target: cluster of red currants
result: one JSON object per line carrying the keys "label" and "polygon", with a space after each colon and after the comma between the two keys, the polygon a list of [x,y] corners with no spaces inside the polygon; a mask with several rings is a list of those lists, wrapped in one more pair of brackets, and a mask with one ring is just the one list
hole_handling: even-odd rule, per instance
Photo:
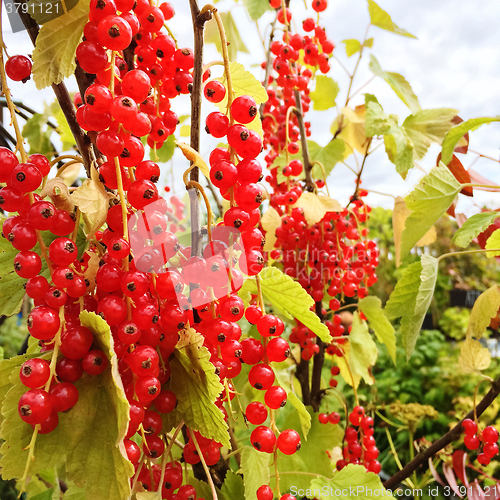
{"label": "cluster of red currants", "polygon": [[478,449],[482,442],[482,453],[478,453],[477,460],[481,465],[485,466],[489,465],[490,461],[498,454],[499,450],[498,444],[499,434],[497,429],[492,426],[487,426],[483,431],[478,433],[478,426],[476,422],[470,419],[463,419],[462,426],[465,432],[464,443],[467,449],[472,451]]}

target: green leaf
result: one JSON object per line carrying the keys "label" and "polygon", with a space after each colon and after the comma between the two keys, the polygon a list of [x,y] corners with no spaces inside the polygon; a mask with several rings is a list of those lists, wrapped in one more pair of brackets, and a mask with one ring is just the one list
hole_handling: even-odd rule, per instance
{"label": "green leaf", "polygon": [[[0,240],[0,315],[11,316],[18,313],[21,309],[25,291],[24,286],[27,280],[18,276],[14,269],[13,265],[14,259],[18,252],[5,238],[1,237]],[[50,273],[44,260],[42,260],[42,266],[41,275],[47,278],[50,278]],[[34,249],[35,252],[40,253],[38,244]],[[42,235],[44,235],[49,232],[43,232]]]}
{"label": "green leaf", "polygon": [[[341,446],[343,435],[343,430],[341,426],[327,425],[320,424],[318,420],[318,413],[312,413],[312,425],[306,441],[302,432],[299,419],[296,412],[290,412],[283,423],[283,428],[297,430],[301,438],[301,447],[299,451],[290,456],[278,454],[278,468],[280,472],[304,472],[318,474],[331,478],[334,474],[332,462],[326,452],[331,453],[334,447]],[[291,487],[306,488],[310,485],[311,476],[296,473],[298,474],[283,474],[280,478],[280,487],[281,491],[289,491]],[[248,477],[245,474],[245,483]]]}
{"label": "green leaf", "polygon": [[235,473],[230,469],[226,474],[221,490],[222,495],[225,500],[229,500],[240,499],[244,498],[244,486],[243,477]]}
{"label": "green leaf", "polygon": [[55,149],[51,146],[50,139],[52,132],[53,131],[47,127],[47,115],[38,113],[35,113],[32,117],[27,120],[22,129],[23,137],[28,141],[29,147],[29,152],[32,153],[37,152],[46,155],[51,152]]}
{"label": "green leaf", "polygon": [[[346,146],[344,141],[340,139],[334,139],[328,143],[324,148],[313,141],[307,141],[309,154],[310,156],[311,162],[319,162],[323,165],[327,178],[337,163],[344,161]],[[315,179],[323,179],[323,173],[318,164],[313,167],[313,175]]]}
{"label": "green leaf", "polygon": [[382,9],[372,0],[368,0],[369,14],[370,14],[371,24],[380,28],[394,33],[403,36],[414,38],[417,38],[405,30],[398,27],[392,20],[388,13]]}
{"label": "green leaf", "polygon": [[360,51],[361,47],[361,42],[355,39],[346,39],[341,42],[345,44],[346,52],[347,56],[350,57],[354,54]]}
{"label": "green leaf", "polygon": [[401,331],[407,359],[411,357],[426,313],[430,305],[434,290],[437,278],[437,269],[438,263],[437,259],[428,255],[423,255],[420,262],[416,262],[407,267],[399,280],[386,305],[385,311],[389,319],[395,319],[401,316]]}
{"label": "green leaf", "polygon": [[318,75],[316,78],[316,85],[314,90],[309,94],[313,102],[313,109],[318,110],[327,110],[335,106],[336,104],[335,100],[339,91],[339,85],[331,78],[324,75]]}
{"label": "green leaf", "polygon": [[39,25],[55,19],[61,16],[66,12],[68,12],[74,8],[77,4],[79,0],[64,0],[64,7],[63,4],[63,0],[28,0],[27,5],[27,12]]}
{"label": "green leaf", "polygon": [[195,487],[198,497],[208,499],[212,498],[212,494],[211,489],[207,482],[199,480],[193,477],[188,476],[188,482],[191,486]]}
{"label": "green leaf", "polygon": [[421,110],[417,97],[414,93],[410,85],[402,75],[394,72],[387,72],[382,69],[378,61],[374,55],[370,55],[370,61],[369,68],[375,75],[380,77],[387,82],[397,95],[410,109],[413,114]]}
{"label": "green leaf", "polygon": [[[36,460],[30,464],[30,476],[60,464],[66,464],[68,478],[74,481],[77,486],[84,487],[88,498],[104,498],[111,500],[121,500],[130,496],[129,478],[134,474],[134,467],[125,457],[123,438],[128,426],[129,408],[118,372],[118,361],[112,345],[113,341],[109,327],[101,318],[93,313],[83,312],[80,317],[82,324],[90,327],[94,334],[94,345],[104,351],[110,358],[110,365],[101,376],[84,375],[75,385],[79,392],[79,401],[68,413],[59,413],[59,425],[51,434],[38,435],[34,452]],[[13,385],[3,403],[2,412],[4,419],[1,430],[1,436],[5,441],[1,449],[1,460],[2,474],[4,478],[22,477],[28,453],[25,449],[29,442],[33,432],[30,426],[21,421],[18,414],[17,401],[26,389],[19,380],[18,370],[14,369],[9,379]],[[50,357],[50,351],[41,357]]]}
{"label": "green leaf", "polygon": [[33,496],[30,496],[30,500],[52,500],[53,498],[54,489],[52,488],[51,488],[43,492]]}
{"label": "green leaf", "polygon": [[405,222],[405,228],[402,234],[401,253],[401,258],[404,258],[418,241],[424,236],[431,227],[447,210],[461,189],[461,185],[445,165],[440,163],[439,167],[435,167],[426,175],[422,177],[411,193],[405,197],[406,207],[412,211]]}
{"label": "green leaf", "polygon": [[37,37],[36,46],[33,53],[33,65],[32,72],[34,81],[38,90],[49,86],[53,83],[59,84],[67,77],[71,76],[76,68],[75,57],[76,49],[81,40],[84,26],[88,20],[89,0],[80,0],[76,6],[69,12],[45,24],[41,28]]}
{"label": "green leaf", "polygon": [[171,134],[163,144],[162,147],[156,150],[156,154],[157,160],[155,157],[154,150],[150,149],[149,157],[151,161],[156,161],[161,163],[165,163],[170,160],[173,156],[175,149],[175,136]]}
{"label": "green leaf", "polygon": [[269,0],[243,0],[243,4],[247,10],[248,14],[252,21],[257,21],[265,12],[273,10],[270,6]]}
{"label": "green leaf", "polygon": [[474,215],[466,220],[462,227],[457,230],[454,235],[452,241],[458,246],[464,248],[468,246],[472,241],[475,238],[489,227],[498,216],[500,216],[500,213],[492,211],[494,212],[485,212]]}
{"label": "green leaf", "polygon": [[[245,500],[257,500],[256,492],[258,488],[264,484],[269,484],[270,470],[269,466],[270,458],[269,454],[259,452],[251,446],[248,446],[243,448],[241,455],[241,471],[243,474],[245,479],[244,483],[245,491]],[[206,496],[206,498],[210,498],[210,496]]]}
{"label": "green leaf", "polygon": [[351,331],[349,335],[349,344],[350,348],[349,355],[349,366],[354,377],[358,376],[363,378],[367,384],[371,385],[374,383],[374,379],[369,370],[375,364],[378,354],[377,346],[369,333],[367,323],[361,319],[357,310],[353,316],[353,321]]}
{"label": "green leaf", "polygon": [[365,99],[366,114],[365,117],[365,133],[367,137],[371,137],[379,135],[384,135],[388,133],[392,124],[388,115],[384,112],[382,107],[374,96],[366,94]]}
{"label": "green leaf", "polygon": [[303,324],[325,342],[331,342],[331,336],[327,327],[320,321],[318,317],[310,308],[314,306],[314,301],[310,295],[296,282],[276,267],[269,267],[263,269],[259,274],[262,292],[265,298],[272,303],[273,306],[289,318],[294,318]]}
{"label": "green leaf", "polygon": [[474,336],[479,339],[481,338],[489,325],[491,320],[496,317],[500,308],[500,289],[498,285],[494,285],[480,295],[475,302],[471,312],[467,329],[467,337],[469,338]]}
{"label": "green leaf", "polygon": [[467,132],[475,130],[485,123],[489,124],[490,123],[500,121],[500,116],[495,117],[483,117],[470,119],[451,128],[445,137],[442,143],[441,160],[446,166],[452,159],[454,148],[460,140]]}
{"label": "green leaf", "polygon": [[[325,170],[326,177],[328,177],[336,164],[344,160],[348,154],[346,150],[346,143],[341,139],[337,138],[332,140],[324,147],[311,140],[307,141],[310,160],[313,163],[317,161],[322,164]],[[271,168],[286,166],[286,154],[284,153],[275,159]],[[320,166],[318,164],[313,166],[313,175],[315,179],[323,179],[324,176]],[[303,161],[302,151],[301,150],[296,155],[288,155],[288,162],[296,159]],[[281,168],[278,172],[278,183],[285,182],[286,178],[281,172]],[[305,178],[304,172],[298,177],[301,179]]]}
{"label": "green leaf", "polygon": [[206,347],[196,340],[200,337],[195,337],[195,343],[191,342],[180,348],[176,349],[170,363],[172,371],[169,388],[175,393],[177,400],[177,407],[169,414],[164,415],[165,428],[171,428],[179,424],[183,420],[187,426],[195,431],[199,431],[203,436],[221,443],[225,446],[230,447],[228,431],[228,427],[220,410],[214,402],[223,390],[223,386],[215,372],[215,368],[210,361],[210,354]]}
{"label": "green leaf", "polygon": [[382,484],[379,476],[371,472],[367,472],[364,466],[349,464],[340,471],[336,472],[332,480],[324,478],[316,478],[311,481],[310,487],[306,493],[307,498],[318,498],[318,500],[349,500],[353,498],[360,500],[370,500],[386,496],[391,497],[390,493],[386,491]]}
{"label": "green leaf", "polygon": [[[220,14],[224,27],[228,43],[228,56],[231,61],[236,60],[237,52],[249,53],[249,51],[242,39],[231,12],[220,12]],[[215,43],[218,53],[222,54],[222,48],[219,31],[215,19],[213,19],[205,24],[205,33],[204,37],[205,43]]]}
{"label": "green leaf", "polygon": [[[486,242],[485,249],[490,250],[498,250],[500,247],[500,229],[497,229],[491,234]],[[490,251],[486,253],[487,258],[492,258],[500,255],[500,251]]]}
{"label": "green leaf", "polygon": [[432,142],[440,144],[453,125],[451,120],[456,116],[457,110],[445,108],[436,108],[438,109],[421,110],[407,117],[402,125],[413,144],[415,159],[423,159]]}
{"label": "green leaf", "polygon": [[302,433],[306,441],[308,434],[311,427],[311,414],[307,410],[303,403],[293,392],[289,391],[284,387],[288,394],[287,398],[287,402],[291,404],[297,411],[299,418],[301,426]]}
{"label": "green leaf", "polygon": [[71,150],[75,144],[75,140],[65,116],[62,110],[60,108],[54,113],[54,117],[57,122],[57,128],[56,130],[62,142],[62,150],[67,151]]}
{"label": "green leaf", "polygon": [[386,345],[390,356],[394,363],[396,363],[396,349],[395,330],[385,314],[383,310],[380,298],[373,296],[369,296],[362,299],[358,302],[358,308],[366,317],[370,326],[373,330],[378,340]]}

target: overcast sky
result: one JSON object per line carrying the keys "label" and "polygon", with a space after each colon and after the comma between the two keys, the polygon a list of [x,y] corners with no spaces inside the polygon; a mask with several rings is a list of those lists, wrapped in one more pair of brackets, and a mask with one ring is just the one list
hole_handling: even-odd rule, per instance
{"label": "overcast sky", "polygon": [[[495,0],[483,0],[479,3],[462,0],[380,0],[379,5],[391,15],[394,22],[416,36],[417,40],[396,35],[374,27],[370,28],[369,36],[375,38],[373,52],[384,69],[401,73],[410,82],[423,108],[446,107],[457,109],[463,119],[500,114],[500,70],[498,66],[500,3]],[[366,0],[333,1],[323,19],[328,35],[336,44],[335,54],[350,69],[354,67],[356,56],[347,59],[342,41],[348,38],[362,39],[369,20]],[[369,159],[365,171],[363,187],[396,195],[405,195],[423,173],[415,169],[405,182],[396,174],[383,149],[379,148]],[[256,67],[265,57],[255,28],[249,22],[243,7],[230,0],[222,0],[217,5],[220,10],[231,8],[242,37],[251,53],[238,55],[238,60],[262,79],[261,71]],[[471,134],[470,148],[498,159],[500,144],[500,124],[485,126]],[[400,115],[401,121],[411,112],[382,80],[375,80],[364,91],[375,94],[387,112]],[[171,24],[181,46],[192,46],[191,21],[187,0],[172,0],[177,12],[176,22]],[[344,203],[352,192],[354,175],[342,165],[338,165],[329,178],[330,194]],[[49,88],[37,93],[34,84],[31,80],[26,85],[12,84],[14,97],[22,100],[37,110],[42,110],[41,101],[54,99]],[[329,128],[335,116],[334,110],[311,112],[308,118],[312,123],[313,139],[324,146],[330,139]],[[26,32],[13,34],[4,14],[5,39],[10,54],[33,52]],[[482,159],[474,164],[474,170],[500,184],[500,166],[494,162]],[[341,86],[338,103],[344,103],[347,86],[346,74],[333,59],[331,75]],[[310,8],[306,13],[303,0],[291,0],[296,23],[313,14]],[[367,67],[368,57],[361,64],[353,89],[358,88],[372,76]],[[428,171],[434,163],[439,147],[433,147],[421,164]],[[392,199],[370,194],[369,201],[374,205],[392,206]],[[492,193],[479,193],[478,202],[497,207]],[[189,107],[188,98],[174,100],[174,108],[184,114]],[[213,45],[208,45],[205,55],[205,62],[220,58]],[[471,213],[477,209],[469,199],[460,204],[460,211]],[[202,153],[208,155],[213,143],[203,137]],[[475,155],[459,156],[466,168],[475,159]],[[272,20],[274,14],[268,13],[260,20],[262,32],[267,22]],[[353,100],[352,105],[363,103],[363,97],[361,93]],[[70,80],[66,83],[71,90],[76,90],[76,84]],[[204,106],[204,113],[212,111],[209,104]]]}

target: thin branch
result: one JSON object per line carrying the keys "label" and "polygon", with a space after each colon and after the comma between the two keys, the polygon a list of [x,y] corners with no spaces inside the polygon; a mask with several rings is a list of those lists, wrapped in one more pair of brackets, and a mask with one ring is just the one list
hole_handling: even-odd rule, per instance
{"label": "thin branch", "polygon": [[[203,52],[203,35],[205,22],[209,20],[212,16],[210,10],[201,15],[198,5],[197,0],[190,0],[190,6],[194,32],[194,60],[193,79],[191,95],[191,116],[190,145],[195,151],[199,151],[200,147],[200,127],[202,98]],[[191,252],[192,256],[201,255],[201,243],[202,239],[201,232],[200,209],[198,192],[194,186],[189,189],[195,189],[196,196],[190,196],[191,218]],[[196,167],[190,171],[190,181],[199,182],[199,169]]]}
{"label": "thin branch", "polygon": [[300,136],[303,159],[303,166],[305,174],[306,190],[313,193],[316,189],[316,185],[312,176],[312,166],[308,152],[307,137],[304,123],[302,105],[300,93],[296,88],[294,92],[295,100],[296,114],[298,121]]}
{"label": "thin branch", "polygon": [[[91,156],[91,152],[92,144],[88,136],[82,130],[76,119],[76,114],[74,106],[68,91],[64,83],[52,84],[52,88],[63,112],[74,137],[85,167],[86,172],[88,177],[90,177],[90,170],[92,161]],[[18,13],[29,35],[34,46],[39,30],[38,24],[30,17],[28,13],[24,13],[22,7]],[[25,0],[20,2],[21,6],[26,3]],[[75,71],[75,75],[78,82],[78,76]]]}
{"label": "thin branch", "polygon": [[[425,463],[438,452],[452,442],[458,439],[463,432],[462,423],[466,418],[474,419],[474,410],[471,410],[459,423],[438,440],[433,443],[425,452],[417,454],[414,459],[409,462],[403,469],[384,482],[385,489],[392,489],[406,479],[419,467]],[[475,411],[478,417],[491,405],[500,393],[500,377],[492,385],[489,391],[476,407]]]}
{"label": "thin branch", "polygon": [[[320,350],[314,356],[311,385],[311,401],[314,411],[318,411],[320,406],[322,397],[324,396],[325,392],[321,390],[321,378],[325,355],[325,343],[317,336],[316,342]],[[322,301],[315,302],[315,312],[321,322],[323,322],[322,307]]]}

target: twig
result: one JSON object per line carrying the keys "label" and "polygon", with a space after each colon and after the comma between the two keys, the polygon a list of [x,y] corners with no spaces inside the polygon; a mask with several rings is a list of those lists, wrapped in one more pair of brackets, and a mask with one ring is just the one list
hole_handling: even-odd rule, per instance
{"label": "twig", "polygon": [[[425,463],[432,457],[451,442],[459,438],[463,431],[462,426],[462,422],[467,418],[474,419],[474,410],[471,410],[459,423],[438,440],[433,443],[425,452],[417,454],[414,459],[409,462],[403,469],[384,482],[385,489],[392,489],[406,479],[420,466]],[[494,401],[500,393],[500,377],[492,385],[491,389],[479,403],[476,408],[477,417],[481,416],[484,412]]]}
{"label": "twig", "polygon": [[[321,400],[325,393],[321,389],[321,377],[325,354],[325,344],[318,336],[316,340],[319,350],[314,356],[311,385],[311,401],[314,411],[318,411],[321,403]],[[323,322],[322,307],[322,301],[315,302],[315,312],[321,322]]]}
{"label": "twig", "polygon": [[300,94],[296,88],[294,92],[296,109],[295,113],[297,117],[299,127],[302,151],[303,159],[303,164],[305,175],[306,187],[306,191],[313,192],[317,189],[312,176],[312,166],[309,155],[308,151],[307,138],[303,117],[302,104]]}
{"label": "twig", "polygon": [[[198,5],[197,0],[189,0],[190,5],[194,34],[194,58],[193,81],[191,95],[191,116],[190,145],[194,150],[199,152],[200,146],[200,127],[202,98],[203,52],[204,43],[203,36],[205,22],[209,20],[212,16],[211,12],[207,11],[201,14]],[[191,256],[197,256],[201,255],[201,230],[199,196],[198,191],[193,184],[187,189],[195,189],[196,196],[190,196],[191,232]],[[196,167],[190,171],[190,181],[199,182],[199,169]]]}
{"label": "twig", "polygon": [[[75,140],[83,161],[87,175],[90,179],[91,153],[92,143],[87,135],[82,130],[76,119],[76,115],[74,106],[68,91],[64,83],[52,84],[52,88],[66,119]],[[29,15],[27,10],[25,13],[21,7],[18,12],[34,46],[39,30],[38,24]],[[78,83],[81,78],[76,71],[75,76]],[[20,1],[21,6],[26,3],[25,0]]]}

